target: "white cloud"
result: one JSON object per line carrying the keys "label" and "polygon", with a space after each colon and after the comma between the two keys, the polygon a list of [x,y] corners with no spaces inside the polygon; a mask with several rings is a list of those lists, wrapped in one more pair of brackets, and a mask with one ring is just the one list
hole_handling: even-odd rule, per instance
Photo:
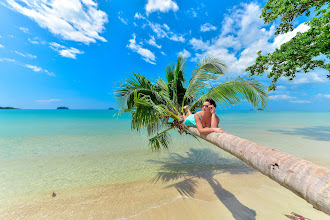
{"label": "white cloud", "polygon": [[153,36],[150,37],[152,38],[148,40],[147,43],[158,48],[159,50],[161,47],[161,45],[158,45],[155,40],[155,37]]}
{"label": "white cloud", "polygon": [[35,72],[39,72],[43,70],[41,67],[39,67],[32,65],[26,64],[25,66],[30,69],[31,69]]}
{"label": "white cloud", "polygon": [[329,98],[330,100],[330,94],[319,94],[315,96],[323,98]]}
{"label": "white cloud", "polygon": [[55,75],[54,73],[50,72],[47,70],[40,67],[28,64],[25,64],[25,68],[26,67],[34,71],[35,72],[43,72],[50,76],[54,77]]}
{"label": "white cloud", "polygon": [[195,39],[197,38],[192,38],[189,42],[192,46],[194,50],[198,50],[205,51],[209,48],[210,44],[209,46],[209,41],[204,42],[201,40]]}
{"label": "white cloud", "polygon": [[184,39],[183,35],[180,35],[174,34],[170,37],[169,38],[169,39],[174,41],[183,42],[185,41],[185,37]]}
{"label": "white cloud", "polygon": [[288,102],[300,104],[307,103],[311,103],[311,101],[305,100],[293,100]]}
{"label": "white cloud", "polygon": [[135,19],[144,19],[146,18],[139,13],[137,11],[134,16]]}
{"label": "white cloud", "polygon": [[167,24],[163,24],[164,28],[168,31],[170,30],[170,28]]}
{"label": "white cloud", "polygon": [[167,38],[173,41],[182,42],[186,41],[185,40],[185,38],[181,35],[177,34],[172,31],[170,31],[170,27],[166,24],[160,25],[162,24],[157,23],[153,23],[148,20],[147,20],[149,26],[155,34],[156,34],[157,38]]}
{"label": "white cloud", "polygon": [[200,30],[201,32],[205,32],[213,30],[217,30],[217,28],[211,24],[210,23],[206,23],[202,25],[201,24]]}
{"label": "white cloud", "polygon": [[33,58],[33,59],[37,58],[37,56],[30,54],[24,54],[17,51],[15,51],[15,53],[21,56],[26,57]]}
{"label": "white cloud", "polygon": [[188,10],[187,13],[187,14],[191,14],[193,17],[197,17],[197,13],[194,8],[192,8]]}
{"label": "white cloud", "polygon": [[257,52],[261,50],[265,53],[272,52],[281,44],[291,39],[299,31],[306,31],[309,27],[304,24],[300,25],[293,31],[284,35],[275,36],[275,25],[270,26],[268,30],[260,17],[261,13],[261,9],[259,5],[255,3],[251,3],[249,4],[241,4],[240,6],[233,9],[230,14],[226,15],[223,21],[220,33],[216,36],[209,40],[205,41],[201,39],[192,38],[189,42],[195,51],[195,56],[192,60],[199,60],[206,56],[214,56],[226,63],[229,68],[229,73],[235,75],[244,75],[246,68],[254,63],[257,56]]}
{"label": "white cloud", "polygon": [[55,102],[62,101],[62,99],[50,99],[46,100],[38,100],[36,101],[42,103],[46,103]]}
{"label": "white cloud", "polygon": [[19,29],[24,32],[27,33],[29,32],[29,29],[24,27],[20,27]]}
{"label": "white cloud", "polygon": [[33,44],[45,44],[48,42],[38,39],[40,38],[36,37],[32,39],[28,38],[28,41]]}
{"label": "white cloud", "polygon": [[121,15],[124,13],[121,11],[118,12],[118,17],[120,21],[126,25],[128,25],[128,23],[127,19],[122,18]]}
{"label": "white cloud", "polygon": [[5,47],[1,44],[0,43],[0,48],[4,48]]}
{"label": "white cloud", "polygon": [[168,36],[167,30],[166,32],[164,29],[165,27],[166,31],[169,27],[166,24],[166,27],[164,23],[164,25],[161,25],[157,23],[153,23],[149,21],[148,22],[149,25],[153,31],[157,36],[159,38],[169,37]]}
{"label": "white cloud", "polygon": [[128,48],[135,52],[139,54],[143,57],[142,59],[152,64],[155,64],[155,60],[156,58],[154,54],[149,50],[136,43],[136,36],[137,35],[133,34],[133,39],[130,39],[128,44],[127,47]]}
{"label": "white cloud", "polygon": [[183,56],[183,57],[187,58],[191,56],[190,52],[184,49],[182,49],[184,50],[178,53],[179,56]]}
{"label": "white cloud", "polygon": [[278,35],[274,40],[273,44],[276,48],[280,47],[283,43],[287,42],[293,38],[299,32],[303,33],[304,32],[308,31],[310,28],[309,26],[303,23],[296,28],[292,31],[284,34]]}
{"label": "white cloud", "polygon": [[305,75],[300,75],[295,78],[292,82],[294,83],[292,84],[301,84],[312,83],[325,82],[327,81],[325,77],[321,77],[315,72],[310,72]]}
{"label": "white cloud", "polygon": [[20,13],[30,18],[39,24],[42,28],[46,28],[52,33],[66,40],[71,40],[88,44],[92,42],[94,43],[99,40],[106,42],[105,38],[98,35],[105,29],[104,24],[108,22],[107,13],[97,9],[97,3],[92,0],[55,0],[51,1],[41,0],[26,0],[22,1],[14,0],[7,0],[7,7]]}
{"label": "white cloud", "polygon": [[287,100],[294,99],[297,97],[293,97],[288,95],[273,95],[268,97],[272,100]]}
{"label": "white cloud", "polygon": [[0,62],[15,62],[15,60],[14,59],[4,58],[0,58]]}
{"label": "white cloud", "polygon": [[47,71],[49,70],[43,69],[40,67],[28,64],[21,63],[16,61],[17,60],[6,58],[0,58],[0,62],[11,62],[17,65],[23,66],[32,70],[35,72],[43,72],[50,76],[53,76],[54,78],[55,74],[54,73]]}
{"label": "white cloud", "polygon": [[146,3],[145,7],[147,14],[151,13],[156,11],[167,12],[170,10],[177,11],[179,8],[175,1],[169,0],[148,0],[147,5]]}
{"label": "white cloud", "polygon": [[73,58],[71,59],[76,59],[76,55],[79,54],[83,54],[84,52],[72,47],[69,48],[67,47],[54,42],[52,42],[51,44],[50,42],[50,47],[54,50],[58,52],[62,57]]}
{"label": "white cloud", "polygon": [[161,50],[161,54],[165,56],[166,54],[162,51]]}

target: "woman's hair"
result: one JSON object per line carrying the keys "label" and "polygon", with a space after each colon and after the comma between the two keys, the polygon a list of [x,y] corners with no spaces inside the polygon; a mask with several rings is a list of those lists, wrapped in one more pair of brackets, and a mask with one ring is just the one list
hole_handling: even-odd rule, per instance
{"label": "woman's hair", "polygon": [[215,107],[217,106],[215,101],[211,98],[207,98],[207,100],[206,98],[204,102],[208,102]]}

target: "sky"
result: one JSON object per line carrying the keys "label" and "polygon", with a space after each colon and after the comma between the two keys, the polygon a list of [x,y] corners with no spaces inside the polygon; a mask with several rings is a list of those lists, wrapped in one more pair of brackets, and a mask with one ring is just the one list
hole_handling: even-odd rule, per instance
{"label": "sky", "polygon": [[[247,77],[246,68],[254,63],[258,51],[261,50],[265,53],[272,52],[283,43],[288,41],[298,32],[305,32],[309,27],[305,24],[306,18],[300,18],[295,21],[293,32],[276,36],[274,33],[279,22],[264,24],[260,14],[266,0],[257,1],[181,0],[132,0],[128,1],[112,0],[1,0],[0,5],[0,106],[9,106],[27,109],[54,109],[59,106],[66,106],[72,109],[106,109],[110,107],[117,108],[114,93],[117,83],[123,82],[133,71],[144,75],[150,79],[165,78],[165,69],[167,65],[175,62],[179,54],[186,58],[186,69],[188,79],[199,60],[206,56],[215,57],[229,65],[224,77],[218,80],[222,83],[226,78]],[[289,110],[312,111],[330,111],[330,80],[326,79],[327,71],[320,69],[316,69],[306,74],[300,72],[292,82],[280,77],[277,90],[269,93],[269,103],[268,110],[275,111]],[[228,108],[225,110],[248,110],[253,108],[248,102]],[[269,86],[270,82],[266,75],[256,78]]]}

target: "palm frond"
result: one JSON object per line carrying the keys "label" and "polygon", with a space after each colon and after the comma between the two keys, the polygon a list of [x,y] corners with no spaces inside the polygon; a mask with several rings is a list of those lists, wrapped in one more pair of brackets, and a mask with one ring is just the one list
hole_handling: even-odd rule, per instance
{"label": "palm frond", "polygon": [[241,101],[246,100],[256,108],[260,106],[265,110],[267,106],[267,100],[268,96],[264,85],[260,82],[254,79],[244,79],[239,77],[235,80],[229,80],[213,88],[208,92],[202,96],[194,102],[193,106],[197,106],[201,103],[207,98],[212,98],[220,104],[223,108],[241,103]]}
{"label": "palm frond", "polygon": [[210,57],[206,57],[198,63],[192,75],[193,75],[189,83],[189,85],[185,93],[184,98],[182,103],[182,107],[186,104],[190,104],[185,101],[191,99],[192,100],[195,96],[199,97],[204,90],[206,89],[210,89],[210,87],[208,81],[217,79],[219,75],[222,75],[227,67],[224,63],[219,60],[215,58]]}
{"label": "palm frond", "polygon": [[150,139],[149,140],[149,145],[153,151],[159,151],[162,149],[160,148],[168,149],[171,140],[170,136],[167,132],[175,127],[172,127],[164,131]]}
{"label": "palm frond", "polygon": [[172,102],[174,101],[170,99],[169,94],[169,88],[168,86],[169,84],[165,82],[165,81],[160,78],[159,78],[156,83],[160,91],[159,90],[159,94],[163,97],[162,98],[166,103],[168,105],[166,105],[169,110],[176,113],[178,115],[180,114],[178,109],[176,103]]}
{"label": "palm frond", "polygon": [[158,104],[154,103],[149,96],[135,92],[134,95],[134,103],[136,108],[134,113],[132,116],[132,121],[131,126],[133,130],[139,131],[146,128],[149,136],[150,135],[158,131],[161,127],[167,126],[167,122],[169,118],[178,119],[180,118],[172,112],[168,110],[166,105],[162,104]]}
{"label": "palm frond", "polygon": [[124,83],[117,83],[117,87],[116,89],[115,96],[117,97],[117,101],[119,105],[129,109],[133,108],[134,104],[134,92],[142,93],[146,95],[148,95],[157,99],[157,93],[156,89],[152,83],[152,82],[148,80],[148,79],[141,75],[133,72],[133,76],[129,76],[125,81]]}

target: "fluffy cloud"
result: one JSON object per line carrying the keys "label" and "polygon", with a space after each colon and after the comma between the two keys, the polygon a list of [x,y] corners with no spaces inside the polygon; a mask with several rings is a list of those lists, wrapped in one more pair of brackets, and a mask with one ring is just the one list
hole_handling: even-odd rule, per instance
{"label": "fluffy cloud", "polygon": [[137,12],[136,14],[135,12],[134,18],[137,19],[145,19],[145,17],[141,15],[141,14]]}
{"label": "fluffy cloud", "polygon": [[183,35],[177,34],[172,31],[170,31],[170,27],[166,24],[160,25],[162,24],[157,23],[153,23],[148,20],[147,21],[149,26],[155,34],[156,34],[157,38],[167,38],[173,41],[181,42],[185,42],[185,37],[184,39]]}
{"label": "fluffy cloud", "polygon": [[40,38],[36,37],[32,39],[28,38],[28,41],[33,44],[45,44],[48,42],[38,39]]}
{"label": "fluffy cloud", "polygon": [[325,82],[327,81],[325,77],[320,77],[318,73],[314,72],[309,72],[309,73],[303,76],[304,77],[299,76],[293,80],[293,84],[301,84],[310,83],[321,82]]}
{"label": "fluffy cloud", "polygon": [[139,54],[143,57],[142,59],[152,64],[155,64],[155,60],[156,58],[154,54],[149,50],[136,43],[136,36],[137,35],[133,34],[133,39],[130,39],[128,44],[127,47],[128,48],[135,52]]}
{"label": "fluffy cloud", "polygon": [[0,58],[0,62],[15,62],[15,60],[14,59],[4,58]]}
{"label": "fluffy cloud", "polygon": [[24,27],[20,27],[19,29],[24,32],[27,33],[29,32],[29,29]]}
{"label": "fluffy cloud", "polygon": [[34,58],[32,59],[38,58],[34,55],[30,54],[24,54],[17,51],[15,51],[15,53],[21,56],[25,57]]}
{"label": "fluffy cloud", "polygon": [[299,104],[307,103],[311,103],[311,101],[305,100],[293,100],[288,102]]}
{"label": "fluffy cloud", "polygon": [[84,52],[72,47],[69,48],[54,42],[52,42],[51,44],[50,42],[50,47],[54,50],[58,52],[61,56],[73,59],[76,59],[76,55],[79,54],[83,54]]}
{"label": "fluffy cloud", "polygon": [[96,42],[96,40],[100,40],[106,43],[106,39],[98,35],[105,29],[104,25],[108,20],[106,13],[97,9],[97,3],[92,0],[55,0],[51,1],[39,0],[26,0],[22,1],[14,0],[7,0],[7,7],[20,13],[30,18],[39,24],[42,28],[46,28],[52,33],[66,40],[70,40],[80,42],[87,44]]}
{"label": "fluffy cloud", "polygon": [[25,66],[30,69],[31,69],[35,72],[39,72],[43,70],[41,67],[39,67],[32,65],[26,64]]}
{"label": "fluffy cloud", "polygon": [[184,50],[178,53],[179,57],[180,55],[186,58],[187,58],[191,56],[190,52],[184,49],[182,49]]}
{"label": "fluffy cloud", "polygon": [[272,100],[289,100],[294,99],[297,97],[293,97],[288,95],[273,95],[268,97]]}
{"label": "fluffy cloud", "polygon": [[147,5],[146,3],[145,7],[147,14],[151,13],[156,11],[167,12],[170,10],[177,11],[179,8],[175,1],[169,0],[148,0]]}
{"label": "fluffy cloud", "polygon": [[123,23],[126,25],[128,25],[127,19],[122,18],[121,16],[123,13],[124,12],[120,11],[118,13],[118,19]]}
{"label": "fluffy cloud", "polygon": [[206,24],[201,25],[200,30],[201,32],[205,32],[213,30],[217,30],[217,28],[209,23],[204,23]]}
{"label": "fluffy cloud", "polygon": [[21,63],[13,59],[5,58],[0,58],[0,62],[9,62],[13,63],[17,65],[23,66],[32,70],[35,72],[43,72],[50,76],[53,76],[54,78],[55,74],[51,72],[50,72],[47,70],[40,67],[28,64]]}
{"label": "fluffy cloud", "polygon": [[192,60],[196,61],[206,56],[213,56],[218,58],[228,65],[230,73],[236,75],[244,75],[244,71],[246,68],[254,63],[257,56],[257,52],[261,50],[265,53],[273,51],[283,43],[288,41],[295,36],[298,31],[302,32],[308,30],[308,26],[304,24],[299,25],[294,31],[282,35],[274,36],[275,29],[274,25],[266,29],[262,19],[260,17],[261,13],[261,9],[259,5],[255,3],[251,3],[249,4],[242,4],[238,7],[234,8],[229,15],[226,15],[223,21],[220,33],[215,37],[206,41],[199,39],[193,38],[189,41],[195,52],[195,56]]}
{"label": "fluffy cloud", "polygon": [[323,98],[329,98],[330,100],[330,94],[319,94],[315,96]]}
{"label": "fluffy cloud", "polygon": [[173,35],[169,37],[169,39],[175,41],[184,43],[183,42],[185,41],[185,37],[184,39],[183,35],[181,35],[173,34]]}
{"label": "fluffy cloud", "polygon": [[154,46],[159,49],[161,48],[161,45],[158,45],[155,40],[155,37],[153,36],[150,37],[152,38],[148,40],[147,43],[153,46]]}
{"label": "fluffy cloud", "polygon": [[46,100],[38,100],[36,101],[42,103],[46,103],[55,102],[62,101],[62,99],[50,99]]}
{"label": "fluffy cloud", "polygon": [[40,67],[28,64],[25,64],[25,68],[26,67],[34,71],[35,72],[43,72],[50,76],[54,77],[55,75],[54,73],[50,72],[47,70]]}

